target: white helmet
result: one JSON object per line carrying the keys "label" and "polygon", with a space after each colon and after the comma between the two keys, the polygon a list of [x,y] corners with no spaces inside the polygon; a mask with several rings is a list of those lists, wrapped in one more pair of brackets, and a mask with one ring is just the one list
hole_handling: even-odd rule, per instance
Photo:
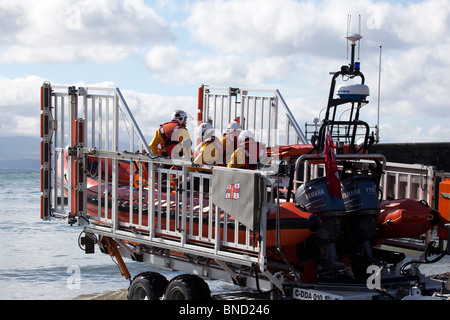
{"label": "white helmet", "polygon": [[245,130],[241,132],[238,139],[238,143],[241,145],[243,145],[247,139],[255,140],[254,134],[250,131],[249,130]]}
{"label": "white helmet", "polygon": [[195,131],[196,133],[196,137],[201,140],[204,141],[214,135],[214,130],[211,124],[207,122],[206,123],[202,123],[199,127],[197,127]]}
{"label": "white helmet", "polygon": [[172,115],[172,121],[178,121],[181,125],[187,118],[187,113],[182,110],[176,110]]}
{"label": "white helmet", "polygon": [[233,121],[228,124],[226,132],[229,134],[237,135],[241,132],[242,128],[241,124],[237,121]]}

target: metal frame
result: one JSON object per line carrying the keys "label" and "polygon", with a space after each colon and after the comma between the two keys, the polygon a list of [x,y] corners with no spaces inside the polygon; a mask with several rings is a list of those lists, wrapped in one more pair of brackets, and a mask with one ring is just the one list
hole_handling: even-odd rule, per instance
{"label": "metal frame", "polygon": [[258,141],[269,146],[296,144],[308,144],[307,139],[294,117],[282,95],[278,90],[246,88],[237,88],[214,86],[203,86],[199,100],[202,101],[201,108],[201,122],[211,122],[214,128],[224,133],[227,125],[236,118],[240,118],[241,124],[244,130],[251,130],[256,136]]}
{"label": "metal frame", "polygon": [[[72,168],[75,163],[69,162],[69,175],[65,177],[62,168],[64,164],[63,154],[69,152],[76,152],[81,145],[73,138],[76,133],[71,123],[82,118],[85,124],[83,130],[83,146],[103,150],[118,151],[120,147],[126,148],[132,152],[145,150],[150,154],[148,145],[120,91],[118,88],[80,88],[60,86],[52,86],[49,82],[43,85],[43,94],[46,96],[42,114],[47,116],[41,120],[43,127],[50,126],[49,130],[45,133],[46,150],[45,154],[51,156],[51,163],[47,161],[45,168],[49,167],[48,175],[51,180],[52,190],[45,199],[51,202],[46,210],[45,219],[65,218],[69,215],[72,204],[71,197],[65,198],[63,181],[67,180],[70,186],[75,179]],[[124,119],[122,123],[127,130],[126,134],[127,139],[120,138],[126,133],[119,131],[119,119]],[[105,164],[106,168],[101,168],[101,163],[99,169],[108,171],[110,166],[116,167],[117,163]],[[129,140],[122,146],[119,141],[123,142]],[[85,177],[80,177],[81,181],[85,181]]]}

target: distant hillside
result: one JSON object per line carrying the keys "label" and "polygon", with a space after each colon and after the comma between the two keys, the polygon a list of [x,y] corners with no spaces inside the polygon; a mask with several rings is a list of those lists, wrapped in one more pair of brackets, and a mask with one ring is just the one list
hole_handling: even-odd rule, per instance
{"label": "distant hillside", "polygon": [[[41,137],[0,137],[0,170],[30,170],[34,171],[40,169],[40,147]],[[127,150],[129,144],[125,143],[119,147],[119,150]]]}
{"label": "distant hillside", "polygon": [[17,169],[18,170],[39,170],[40,166],[40,143],[41,139],[38,137],[0,137],[0,170],[10,169],[11,170]]}

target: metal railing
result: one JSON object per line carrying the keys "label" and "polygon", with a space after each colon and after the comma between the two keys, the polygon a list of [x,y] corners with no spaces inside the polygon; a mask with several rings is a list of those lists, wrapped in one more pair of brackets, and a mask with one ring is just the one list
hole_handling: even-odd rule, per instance
{"label": "metal railing", "polygon": [[[433,208],[438,208],[439,193],[437,195],[436,188],[440,181],[449,176],[449,173],[438,173],[435,167],[416,164],[407,164],[387,162],[384,156],[373,154],[375,155],[336,155],[337,160],[348,160],[371,163],[368,158],[381,159],[384,168],[380,183],[380,201],[408,198],[419,201],[424,200]],[[307,181],[320,177],[325,176],[326,172],[325,168],[325,164],[317,164],[317,160],[324,160],[324,155],[306,155],[299,158],[297,162],[297,170],[301,170],[301,179],[296,181],[297,186]],[[428,231],[421,239],[386,239],[384,243],[395,246],[400,246],[415,249],[424,250],[428,244],[432,239],[432,231]],[[303,162],[303,166],[299,165]],[[343,167],[339,166],[340,170]]]}
{"label": "metal railing", "polygon": [[[51,86],[52,94],[52,105],[55,109],[53,119],[58,126],[58,135],[55,135],[53,143],[64,147],[70,145],[70,139],[71,129],[69,116],[72,114],[72,119],[83,118],[86,124],[84,135],[86,138],[86,147],[117,151],[120,149],[127,150],[131,152],[145,150],[149,152],[147,142],[135,120],[119,88],[104,88],[92,87],[88,88],[80,87],[80,88],[61,86]],[[76,101],[71,101],[71,93],[76,95]],[[124,127],[119,127],[119,123]]]}
{"label": "metal railing", "polygon": [[426,166],[418,164],[410,164],[388,163],[381,181],[381,186],[383,193],[383,200],[389,200],[405,198],[409,198],[419,200],[424,200],[433,207],[435,204],[435,196],[434,191],[436,183],[436,168],[432,166]]}
{"label": "metal railing", "polygon": [[[256,232],[244,226],[230,214],[223,211],[211,201],[212,173],[192,172],[192,163],[177,162],[176,166],[169,160],[156,160],[144,155],[136,155],[94,150],[88,150],[89,157],[128,162],[142,173],[136,175],[130,169],[130,179],[134,179],[132,187],[118,186],[115,194],[109,195],[105,192],[94,194],[90,201],[97,211],[88,210],[86,217],[89,222],[88,229],[95,232],[108,232],[114,237],[132,239],[137,242],[159,247],[175,249],[182,251],[196,251],[198,255],[207,254],[223,260],[244,261],[248,264],[256,263],[262,259],[264,237],[257,241]],[[100,190],[106,190],[105,186],[110,185],[115,189],[114,183],[103,178]],[[265,203],[261,211],[264,222],[269,204]],[[107,176],[105,172],[97,171],[96,176]],[[261,225],[260,235],[264,235],[265,225]],[[107,196],[111,201],[104,201]],[[89,189],[99,190],[95,187]],[[237,254],[234,250],[240,250]]]}
{"label": "metal railing", "polygon": [[[357,160],[363,162],[371,158],[383,159],[384,165],[384,172],[381,177],[380,188],[382,192],[381,196],[381,200],[389,200],[407,198],[426,201],[433,207],[436,202],[435,192],[436,180],[436,168],[432,166],[426,166],[418,164],[406,164],[387,162],[383,156],[374,154],[376,155],[336,155],[337,160]],[[325,175],[325,164],[317,164],[317,161],[324,160],[324,155],[309,155],[299,158],[297,169],[300,169],[299,163],[305,161],[305,165],[302,168],[301,180],[295,181],[299,184]]]}
{"label": "metal railing", "polygon": [[199,102],[200,100],[199,111],[201,114],[199,121],[206,122],[211,122],[214,128],[224,133],[228,124],[238,117],[244,130],[251,130],[259,142],[263,143],[268,146],[299,144],[308,144],[307,140],[303,132],[294,117],[281,94],[278,90],[222,87],[203,86],[200,91]]}
{"label": "metal railing", "polygon": [[[351,135],[349,135],[349,128],[352,129],[349,125],[333,125],[336,127],[333,131],[332,137],[333,141],[338,142],[342,142],[345,144],[351,143]],[[305,128],[305,136],[308,141],[312,140],[313,136],[319,134],[320,124],[312,124],[305,122],[304,126]],[[366,133],[363,127],[364,131],[357,127],[358,130],[355,136],[355,140],[357,141],[362,138],[364,138]],[[377,125],[369,128],[373,131],[371,132],[377,132]]]}
{"label": "metal railing", "polygon": [[[67,216],[72,206],[72,197],[65,197],[65,180],[70,186],[75,179],[74,162],[69,162],[67,172],[64,171],[64,153],[73,152],[80,146],[112,151],[117,151],[121,148],[134,152],[145,150],[149,152],[147,143],[121,93],[118,88],[81,88],[57,86],[53,86],[49,83],[45,83],[43,87],[43,96],[42,103],[43,116],[41,121],[43,144],[42,149],[46,151],[41,153],[48,155],[48,159],[41,159],[44,170],[42,180],[53,187],[51,191],[46,188],[45,197],[46,209],[43,214],[43,218],[49,219]],[[114,164],[110,162],[105,162],[106,171],[110,171]],[[75,141],[75,136],[83,136],[83,141]],[[80,119],[78,128],[74,125]],[[75,132],[83,129],[83,134]],[[53,209],[50,215],[50,202]],[[119,119],[121,124],[119,128]]]}

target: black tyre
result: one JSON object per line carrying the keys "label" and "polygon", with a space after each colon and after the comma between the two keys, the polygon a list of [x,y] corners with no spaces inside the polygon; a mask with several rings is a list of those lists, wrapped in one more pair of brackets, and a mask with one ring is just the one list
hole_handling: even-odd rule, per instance
{"label": "black tyre", "polygon": [[127,296],[128,300],[159,300],[163,295],[168,285],[168,281],[165,277],[158,273],[152,272],[145,272],[138,275],[133,279],[131,284],[128,290]]}
{"label": "black tyre", "polygon": [[178,276],[171,280],[166,290],[165,296],[165,300],[211,300],[211,293],[209,287],[205,281],[201,278],[197,276],[185,274]]}

